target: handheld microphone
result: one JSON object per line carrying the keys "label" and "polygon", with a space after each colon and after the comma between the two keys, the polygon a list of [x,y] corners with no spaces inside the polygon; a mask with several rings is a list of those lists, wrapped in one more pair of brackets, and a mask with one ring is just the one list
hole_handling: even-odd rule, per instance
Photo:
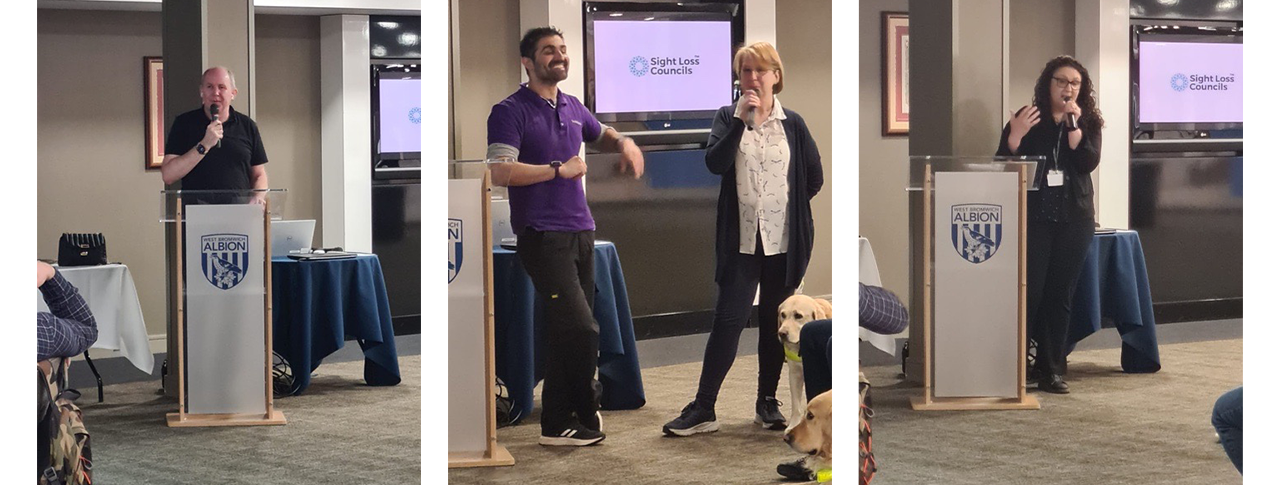
{"label": "handheld microphone", "polygon": [[[215,120],[218,118],[219,108],[219,104],[210,104],[210,110],[211,114]],[[219,139],[216,144],[216,148],[221,148],[221,139]]]}
{"label": "handheld microphone", "polygon": [[[748,131],[753,131],[755,122],[756,106],[751,106],[748,110],[748,120],[749,120],[746,124]],[[759,96],[759,90],[754,88],[749,90]]]}
{"label": "handheld microphone", "polygon": [[[1077,123],[1076,117],[1074,113],[1068,113],[1066,121],[1066,127],[1068,131],[1073,131],[1078,128]],[[1072,98],[1069,96],[1064,96],[1063,99],[1064,103],[1070,102]]]}

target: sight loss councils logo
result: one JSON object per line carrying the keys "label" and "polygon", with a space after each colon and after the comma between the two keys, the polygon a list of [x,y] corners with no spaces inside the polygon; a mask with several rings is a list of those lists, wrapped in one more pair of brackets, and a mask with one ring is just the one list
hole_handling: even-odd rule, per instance
{"label": "sight loss councils logo", "polygon": [[996,254],[1002,239],[1002,207],[994,204],[961,204],[951,206],[951,233],[953,245],[962,258],[974,264],[980,264],[990,259]]}
{"label": "sight loss councils logo", "polygon": [[643,56],[636,56],[631,59],[629,66],[630,72],[637,77],[642,77],[648,72],[648,62]]}
{"label": "sight loss councils logo", "polygon": [[248,241],[248,236],[241,234],[211,234],[200,237],[201,256],[201,269],[207,281],[215,287],[224,290],[229,290],[239,284],[244,278],[249,266]]}
{"label": "sight loss councils logo", "polygon": [[415,107],[410,109],[408,113],[408,117],[411,123],[416,124],[420,124],[422,119],[422,113],[420,107]]}
{"label": "sight loss councils logo", "polygon": [[1175,73],[1170,80],[1170,86],[1176,92],[1190,91],[1195,92],[1225,92],[1234,90],[1237,81],[1235,73],[1223,73],[1205,74],[1195,73],[1188,75],[1181,73]]}
{"label": "sight loss councils logo", "polygon": [[460,219],[449,219],[449,252],[448,279],[450,284],[460,272],[463,261],[463,221]]}

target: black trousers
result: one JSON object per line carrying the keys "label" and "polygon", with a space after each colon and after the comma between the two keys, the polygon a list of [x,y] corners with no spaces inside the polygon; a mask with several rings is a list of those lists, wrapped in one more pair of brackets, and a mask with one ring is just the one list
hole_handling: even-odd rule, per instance
{"label": "black trousers", "polygon": [[1092,218],[1069,222],[1029,222],[1027,247],[1028,257],[1027,280],[1028,284],[1028,304],[1027,308],[1028,336],[1038,343],[1036,361],[1037,368],[1041,373],[1063,375],[1066,371],[1065,348],[1070,319],[1072,300],[1082,265],[1094,235],[1094,223]]}
{"label": "black trousers", "polygon": [[799,344],[799,354],[802,360],[806,398],[811,401],[818,395],[832,389],[832,320],[826,319],[809,322],[802,327]]}
{"label": "black trousers", "polygon": [[541,423],[543,433],[557,433],[575,422],[576,417],[593,416],[599,408],[600,388],[595,380],[599,347],[599,327],[592,314],[595,295],[594,270],[594,231],[572,232],[543,232],[527,230],[518,238],[517,253],[532,281],[545,310],[545,357]]}
{"label": "black trousers", "polygon": [[784,359],[783,348],[777,336],[779,304],[795,292],[795,288],[786,286],[786,253],[766,257],[763,253],[762,244],[757,234],[757,251],[753,255],[734,253],[729,270],[719,285],[712,330],[706,347],[696,400],[703,409],[713,409],[721,386],[736,357],[740,334],[747,324],[758,284],[760,290],[758,358],[759,362],[758,397],[775,397]]}

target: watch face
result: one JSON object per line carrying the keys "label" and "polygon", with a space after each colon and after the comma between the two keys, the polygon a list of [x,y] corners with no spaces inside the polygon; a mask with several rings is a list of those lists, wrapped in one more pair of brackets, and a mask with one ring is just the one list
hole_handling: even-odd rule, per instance
{"label": "watch face", "polygon": [[198,154],[204,155],[206,151],[205,147],[201,144],[197,144],[197,147],[196,147]]}

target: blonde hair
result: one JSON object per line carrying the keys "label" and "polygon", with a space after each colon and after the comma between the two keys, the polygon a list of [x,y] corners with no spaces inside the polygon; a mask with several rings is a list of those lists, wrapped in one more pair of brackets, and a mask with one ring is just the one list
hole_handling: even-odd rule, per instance
{"label": "blonde hair", "polygon": [[783,64],[777,51],[769,42],[758,42],[753,44],[739,48],[736,52],[733,61],[733,68],[735,76],[740,76],[743,63],[749,58],[760,64],[767,69],[777,71],[778,80],[773,89],[774,95],[783,91]]}

